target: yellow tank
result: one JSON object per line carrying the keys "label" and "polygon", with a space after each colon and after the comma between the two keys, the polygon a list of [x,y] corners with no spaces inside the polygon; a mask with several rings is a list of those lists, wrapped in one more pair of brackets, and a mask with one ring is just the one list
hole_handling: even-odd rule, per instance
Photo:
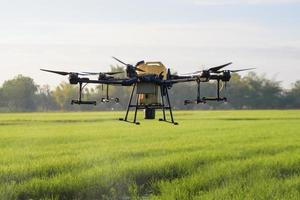
{"label": "yellow tank", "polygon": [[166,67],[160,62],[145,62],[145,63],[138,65],[138,68],[143,70],[144,71],[146,72],[139,72],[138,70],[138,73],[139,75],[144,74],[154,74],[159,75],[162,71],[163,73],[163,79],[166,80],[167,76],[166,78],[167,71]]}
{"label": "yellow tank", "polygon": [[[146,72],[138,72],[139,75],[148,74],[154,74],[159,75],[162,73],[164,81],[167,77],[167,70],[165,66],[160,62],[147,62],[139,65],[138,64],[138,68]],[[160,97],[159,99],[160,94],[159,93],[160,91],[158,86],[152,83],[146,83],[150,85],[145,87],[153,88],[153,92],[145,94],[140,94],[139,96],[139,100],[140,104],[148,105],[155,104],[159,104],[160,102]],[[140,85],[136,86],[139,87],[139,86]]]}

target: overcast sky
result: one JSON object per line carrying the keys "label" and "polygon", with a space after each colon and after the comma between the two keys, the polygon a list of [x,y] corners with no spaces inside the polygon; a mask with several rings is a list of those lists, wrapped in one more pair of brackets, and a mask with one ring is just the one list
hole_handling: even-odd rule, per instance
{"label": "overcast sky", "polygon": [[77,71],[108,71],[111,64],[117,64],[110,56],[116,56],[130,63],[135,63],[140,60],[153,61],[161,61],[167,66],[180,73],[189,72],[229,62],[235,63],[229,69],[256,67],[259,74],[265,73],[267,77],[282,81],[286,88],[293,82],[300,79],[300,0],[150,0],[22,0],[0,0],[0,83],[17,75],[21,74],[33,77],[37,84],[47,84],[56,85],[67,78],[40,72],[39,68],[48,68],[56,70]]}

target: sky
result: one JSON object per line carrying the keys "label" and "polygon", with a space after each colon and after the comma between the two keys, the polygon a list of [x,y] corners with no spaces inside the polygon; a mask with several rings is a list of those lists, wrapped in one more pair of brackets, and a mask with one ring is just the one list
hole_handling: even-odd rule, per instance
{"label": "sky", "polygon": [[234,69],[255,67],[258,74],[264,74],[267,78],[281,81],[283,86],[287,88],[294,82],[300,79],[300,0],[150,0],[25,0],[0,0],[0,85],[6,80],[14,78],[18,74],[32,77],[38,85],[49,84],[54,87],[68,78],[41,72],[40,68],[69,71],[109,71],[111,65],[118,64],[110,57],[115,56],[129,63],[135,64],[139,60],[154,61],[162,61],[166,67],[180,73],[186,73],[223,64],[229,62],[234,64],[227,69]]}

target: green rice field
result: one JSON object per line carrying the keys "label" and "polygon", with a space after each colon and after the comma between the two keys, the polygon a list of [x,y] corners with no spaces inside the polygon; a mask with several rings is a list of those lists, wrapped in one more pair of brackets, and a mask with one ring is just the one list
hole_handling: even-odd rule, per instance
{"label": "green rice field", "polygon": [[[176,111],[174,115],[178,126],[156,120],[140,120],[141,126],[118,121],[118,118],[123,116],[124,112],[54,113],[0,114],[0,200],[21,199],[167,199],[173,200],[202,199],[300,199],[300,110],[277,111],[261,110],[259,111]],[[141,112],[139,118],[143,117]]]}

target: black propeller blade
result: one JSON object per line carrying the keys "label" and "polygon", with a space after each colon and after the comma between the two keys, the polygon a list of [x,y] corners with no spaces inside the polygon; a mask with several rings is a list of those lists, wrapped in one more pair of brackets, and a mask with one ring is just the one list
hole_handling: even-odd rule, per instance
{"label": "black propeller blade", "polygon": [[213,73],[220,73],[220,72],[219,70],[227,66],[232,64],[232,62],[229,63],[215,67],[210,68],[207,70],[202,70],[190,73],[182,74],[183,75],[193,75],[201,73],[204,71],[207,71]]}
{"label": "black propeller blade", "polygon": [[116,72],[81,72],[84,73],[86,75],[97,75],[101,74],[110,75],[114,75],[124,73],[123,71],[120,71]]}
{"label": "black propeller blade", "polygon": [[179,75],[186,76],[193,75],[201,73],[203,71],[198,71],[194,72],[181,74]]}
{"label": "black propeller blade", "polygon": [[136,67],[140,65],[145,64],[145,61],[143,60],[138,62],[137,62],[135,66],[136,66]]}
{"label": "black propeller blade", "polygon": [[233,70],[227,70],[233,73],[245,71],[252,70],[256,69],[254,68],[249,68],[245,69]]}
{"label": "black propeller blade", "polygon": [[122,64],[126,66],[130,65],[131,64],[127,64],[124,62],[115,57],[111,57]]}
{"label": "black propeller blade", "polygon": [[64,76],[72,74],[82,75],[86,75],[85,74],[74,72],[70,72],[58,71],[43,69],[39,69],[42,71],[53,73],[54,73]]}
{"label": "black propeller blade", "polygon": [[138,62],[136,66],[134,66],[130,64],[128,64],[115,57],[111,57],[114,59],[124,65],[128,67],[130,67],[134,69],[135,71],[146,72],[143,70],[138,68],[137,65],[142,64],[140,63],[145,61],[142,61]]}
{"label": "black propeller blade", "polygon": [[229,63],[215,67],[213,67],[207,70],[214,73],[216,73],[221,69],[232,64],[232,62]]}

